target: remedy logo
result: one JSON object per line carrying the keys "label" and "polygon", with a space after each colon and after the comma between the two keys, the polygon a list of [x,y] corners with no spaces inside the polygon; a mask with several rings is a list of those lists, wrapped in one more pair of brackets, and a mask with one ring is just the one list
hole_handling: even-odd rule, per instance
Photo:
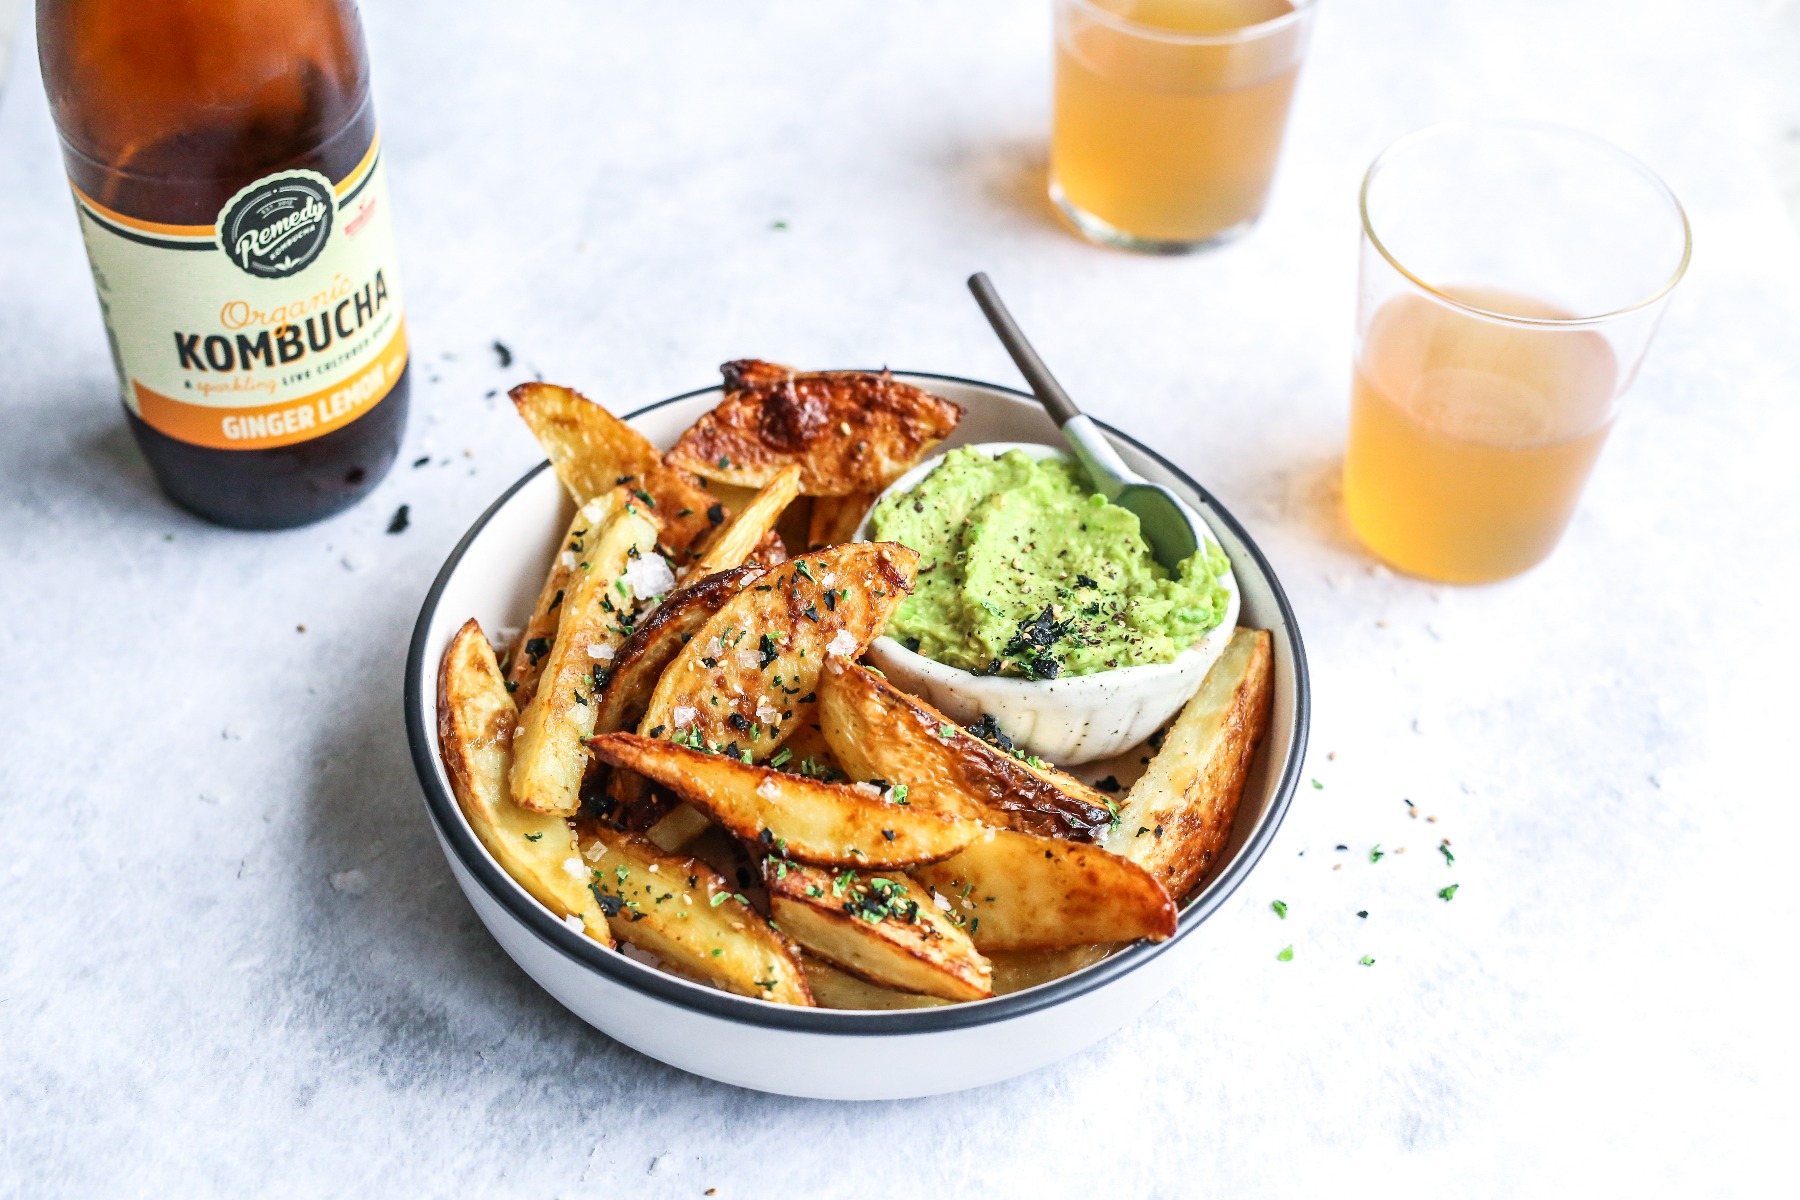
{"label": "remedy logo", "polygon": [[221,210],[216,227],[219,246],[236,267],[257,278],[283,278],[299,272],[315,260],[326,245],[333,224],[334,194],[328,179],[312,171],[289,171],[263,177],[237,193]]}

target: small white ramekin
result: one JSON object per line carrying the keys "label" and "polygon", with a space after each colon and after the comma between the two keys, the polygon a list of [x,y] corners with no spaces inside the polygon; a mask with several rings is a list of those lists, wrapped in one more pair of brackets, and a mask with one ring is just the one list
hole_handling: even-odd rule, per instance
{"label": "small white ramekin", "polygon": [[[867,658],[901,688],[921,697],[959,723],[970,724],[990,714],[1019,748],[1060,764],[1080,764],[1116,755],[1142,742],[1173,717],[1195,692],[1231,637],[1240,612],[1240,597],[1235,575],[1229,567],[1223,579],[1229,595],[1227,614],[1217,627],[1170,663],[1137,666],[1047,680],[980,675],[932,660],[883,635],[870,645]],[[967,447],[991,456],[1018,449],[1037,459],[1073,459],[1066,449],[1040,443],[990,442]],[[943,460],[941,454],[907,472],[876,499],[911,490]],[[1182,507],[1215,549],[1220,549],[1216,534],[1191,507]],[[869,539],[870,509],[854,536],[859,540]]]}

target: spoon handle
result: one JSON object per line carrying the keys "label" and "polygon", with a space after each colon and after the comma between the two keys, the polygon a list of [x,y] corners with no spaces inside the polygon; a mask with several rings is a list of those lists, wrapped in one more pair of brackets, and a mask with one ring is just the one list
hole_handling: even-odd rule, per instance
{"label": "spoon handle", "polygon": [[1059,427],[1082,414],[1040,358],[1003,303],[986,273],[976,273],[968,279],[968,286],[996,334],[1041,403]]}

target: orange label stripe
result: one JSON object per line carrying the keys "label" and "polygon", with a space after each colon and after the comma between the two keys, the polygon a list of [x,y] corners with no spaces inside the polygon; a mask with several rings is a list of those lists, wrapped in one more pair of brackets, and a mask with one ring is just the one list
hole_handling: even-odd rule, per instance
{"label": "orange label stripe", "polygon": [[[169,238],[187,238],[210,241],[216,236],[215,225],[186,225],[159,223],[129,216],[107,207],[88,195],[71,182],[70,187],[80,204],[108,223],[139,232]],[[341,198],[359,184],[374,164],[380,147],[380,136],[376,134],[363,158],[344,178],[333,185],[334,194]]]}
{"label": "orange label stripe", "polygon": [[407,364],[409,351],[403,323],[371,362],[348,378],[308,395],[268,405],[231,407],[188,403],[165,395],[132,381],[140,416],[150,425],[171,436],[187,442],[220,449],[268,449],[312,439],[354,421],[391,391]]}

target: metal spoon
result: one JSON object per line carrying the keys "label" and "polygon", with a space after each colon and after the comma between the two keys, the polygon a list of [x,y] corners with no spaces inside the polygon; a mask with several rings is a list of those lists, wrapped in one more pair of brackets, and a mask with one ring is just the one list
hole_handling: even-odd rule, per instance
{"label": "metal spoon", "polygon": [[1048,370],[1004,305],[985,273],[977,273],[968,280],[970,290],[1006,349],[1102,496],[1137,515],[1142,533],[1155,559],[1174,576],[1180,565],[1202,545],[1195,514],[1166,487],[1146,481],[1127,466],[1093,420],[1081,412]]}

